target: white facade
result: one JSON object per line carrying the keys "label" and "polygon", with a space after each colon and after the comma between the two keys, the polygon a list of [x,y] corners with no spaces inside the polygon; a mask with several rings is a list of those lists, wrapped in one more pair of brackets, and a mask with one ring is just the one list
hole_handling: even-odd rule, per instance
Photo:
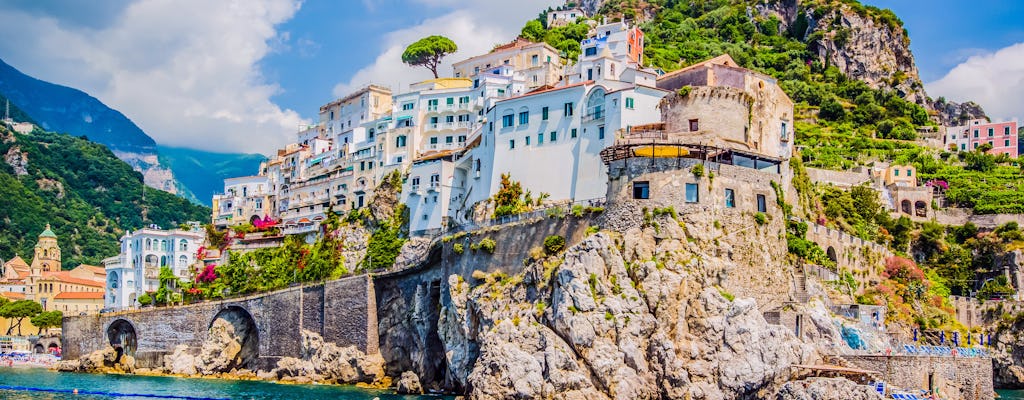
{"label": "white facade", "polygon": [[569,8],[571,9],[549,11],[547,14],[547,20],[546,27],[553,27],[567,25],[575,22],[579,17],[587,17],[584,11],[578,8]]}
{"label": "white facade", "polygon": [[251,221],[255,218],[263,218],[271,212],[268,196],[270,195],[270,186],[267,177],[258,175],[225,179],[224,194],[215,195],[213,199],[214,221],[215,225],[223,226],[234,225]]}
{"label": "white facade", "polygon": [[180,280],[191,280],[197,260],[197,254],[204,241],[204,233],[198,230],[165,230],[147,228],[127,233],[121,239],[121,250],[120,255],[103,260],[107,275],[105,307],[112,308],[122,308],[135,306],[137,297],[146,292],[155,292],[159,287],[159,273],[162,266],[168,266]]}

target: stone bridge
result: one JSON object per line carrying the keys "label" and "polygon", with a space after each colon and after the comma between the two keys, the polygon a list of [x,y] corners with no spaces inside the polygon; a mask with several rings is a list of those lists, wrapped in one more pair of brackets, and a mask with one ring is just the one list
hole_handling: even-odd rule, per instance
{"label": "stone bridge", "polygon": [[378,353],[376,300],[372,281],[369,276],[361,275],[305,286],[299,286],[259,295],[172,307],[147,309],[64,318],[64,358],[78,358],[113,343],[120,343],[127,353],[135,356],[139,367],[162,366],[162,355],[169,354],[178,344],[198,348],[209,335],[209,329],[217,318],[221,318],[231,323],[243,338],[243,365],[251,369],[272,369],[281,357],[300,357],[302,329],[312,331],[323,336],[325,340],[343,346],[353,345],[367,354]]}
{"label": "stone bridge", "polygon": [[48,353],[61,348],[62,341],[60,336],[41,336],[39,337],[33,337],[29,339],[30,344],[34,353]]}

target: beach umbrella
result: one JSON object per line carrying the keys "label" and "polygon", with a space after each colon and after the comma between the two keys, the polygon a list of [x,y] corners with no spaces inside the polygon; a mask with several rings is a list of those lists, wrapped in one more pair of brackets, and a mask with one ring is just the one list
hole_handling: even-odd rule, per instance
{"label": "beach umbrella", "polygon": [[943,331],[941,332],[940,333],[940,345],[944,345],[946,339],[946,335],[944,331]]}
{"label": "beach umbrella", "polygon": [[918,341],[918,330],[916,327],[913,331],[913,341],[916,342]]}
{"label": "beach umbrella", "polygon": [[967,338],[967,345],[969,346],[971,345],[972,335],[969,333],[968,332],[966,336]]}
{"label": "beach umbrella", "polygon": [[958,331],[954,331],[953,334],[953,340],[954,346],[959,347],[959,333]]}
{"label": "beach umbrella", "polygon": [[987,334],[987,339],[986,341],[988,346],[991,346],[991,333]]}

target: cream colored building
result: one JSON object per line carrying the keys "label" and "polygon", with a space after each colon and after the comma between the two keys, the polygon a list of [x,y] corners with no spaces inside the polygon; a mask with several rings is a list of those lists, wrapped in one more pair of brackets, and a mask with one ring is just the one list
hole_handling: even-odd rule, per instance
{"label": "cream colored building", "polygon": [[563,73],[563,65],[558,50],[546,43],[535,43],[522,38],[518,38],[512,42],[498,46],[488,53],[457,62],[453,64],[454,77],[476,79],[479,75],[487,73],[498,67],[509,65],[523,78],[527,89],[554,85],[560,81]]}

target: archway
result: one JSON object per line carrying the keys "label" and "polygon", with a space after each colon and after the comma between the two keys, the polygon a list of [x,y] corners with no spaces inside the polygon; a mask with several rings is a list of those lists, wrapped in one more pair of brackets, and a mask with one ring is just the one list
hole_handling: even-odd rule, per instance
{"label": "archway", "polygon": [[258,215],[253,215],[249,220],[250,224],[251,224],[254,226],[256,226],[261,219]]}
{"label": "archway", "polygon": [[134,356],[137,349],[137,335],[135,327],[129,321],[122,319],[117,319],[108,326],[106,332],[110,345],[116,348],[120,346],[123,350],[123,353],[130,356]]}
{"label": "archway", "polygon": [[912,205],[910,201],[910,200],[905,199],[901,201],[901,209],[903,213],[908,214],[912,214]]}
{"label": "archway", "polygon": [[61,353],[60,346],[56,343],[50,343],[46,351],[47,353],[55,355],[59,355]]}
{"label": "archway", "polygon": [[926,217],[927,215],[927,206],[926,202],[918,200],[915,204],[915,215],[919,217]]}
{"label": "archway", "polygon": [[33,351],[33,353],[40,354],[44,353],[45,351],[45,349],[43,345],[38,343],[34,346]]}
{"label": "archway", "polygon": [[827,249],[826,253],[829,259],[831,260],[838,265],[838,258],[837,253],[834,247],[830,246]]}
{"label": "archway", "polygon": [[209,327],[211,334],[214,333],[214,326],[218,320],[222,320],[228,324],[233,330],[233,334],[238,341],[241,348],[232,365],[228,366],[228,371],[232,368],[246,368],[251,370],[255,368],[257,360],[259,356],[259,334],[257,326],[254,319],[250,313],[242,307],[236,306],[229,306],[219,311],[210,323]]}

